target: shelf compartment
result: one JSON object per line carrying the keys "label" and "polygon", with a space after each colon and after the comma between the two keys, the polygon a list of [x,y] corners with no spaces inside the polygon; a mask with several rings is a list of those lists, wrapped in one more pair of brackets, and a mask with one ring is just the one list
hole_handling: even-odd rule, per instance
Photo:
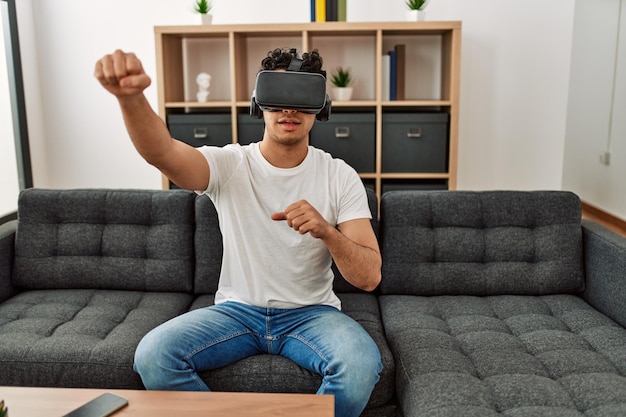
{"label": "shelf compartment", "polygon": [[324,62],[324,67],[327,73],[327,90],[332,99],[332,90],[333,86],[331,82],[332,75],[338,67],[349,68],[353,76],[353,92],[352,99],[358,101],[373,101],[376,97],[375,91],[376,83],[376,31],[360,32],[356,34],[352,32],[340,34],[333,32],[313,32],[308,34],[308,47],[309,51],[316,49],[318,50]]}
{"label": "shelf compartment", "polygon": [[192,102],[197,101],[196,94],[198,90],[198,86],[196,82],[196,78],[199,73],[204,72],[211,75],[211,80],[209,90],[208,102],[217,101],[229,101],[231,97],[230,84],[231,86],[231,70],[229,60],[229,37],[225,35],[205,38],[185,38],[182,43],[184,83],[184,101]]}
{"label": "shelf compartment", "polygon": [[[387,54],[399,45],[404,45],[404,59],[397,64],[402,67],[399,71],[404,74],[403,90],[404,100],[434,100],[438,101],[447,99],[442,92],[442,36],[436,35],[426,35],[412,36],[407,34],[396,35],[394,31],[382,31],[382,51],[383,55]],[[398,83],[401,77],[399,75]]]}
{"label": "shelf compartment", "polygon": [[382,172],[421,172],[438,173],[447,172],[448,166],[448,129],[449,117],[448,113],[439,112],[437,113],[383,113],[382,120]]}
{"label": "shelf compartment", "polygon": [[256,77],[261,68],[261,62],[267,55],[271,51],[277,48],[295,48],[300,52],[303,47],[303,36],[301,31],[290,31],[283,33],[248,32],[238,33],[234,33],[234,54],[236,101],[247,101],[249,106],[251,96],[255,87]]}

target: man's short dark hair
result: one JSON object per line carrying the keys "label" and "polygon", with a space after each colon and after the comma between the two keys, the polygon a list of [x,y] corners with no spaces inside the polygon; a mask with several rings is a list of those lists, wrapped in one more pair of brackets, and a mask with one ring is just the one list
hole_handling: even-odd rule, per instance
{"label": "man's short dark hair", "polygon": [[[294,49],[278,48],[268,52],[267,56],[261,61],[262,70],[278,70],[282,69],[287,70],[293,58],[298,58]],[[302,64],[298,71],[305,72],[318,73],[322,75],[326,78],[326,71],[322,69],[323,64],[323,60],[317,49],[316,49],[308,53],[306,52],[301,55]]]}

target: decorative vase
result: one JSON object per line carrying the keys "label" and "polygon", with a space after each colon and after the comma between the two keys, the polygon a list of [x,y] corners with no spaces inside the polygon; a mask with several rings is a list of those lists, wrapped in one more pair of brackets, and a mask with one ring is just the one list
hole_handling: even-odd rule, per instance
{"label": "decorative vase", "polygon": [[350,100],[352,95],[353,89],[352,87],[335,87],[331,89],[332,93],[332,96],[334,100],[339,101],[348,101]]}
{"label": "decorative vase", "polygon": [[421,9],[423,10],[408,10],[406,15],[408,21],[423,21],[425,20],[426,10]]}
{"label": "decorative vase", "polygon": [[201,24],[204,25],[211,25],[212,23],[212,18],[213,18],[212,14],[201,14]]}

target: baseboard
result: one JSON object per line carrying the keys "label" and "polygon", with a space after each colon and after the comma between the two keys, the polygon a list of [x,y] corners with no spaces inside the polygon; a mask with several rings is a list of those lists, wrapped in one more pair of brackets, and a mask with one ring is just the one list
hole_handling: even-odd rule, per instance
{"label": "baseboard", "polygon": [[1,217],[0,218],[0,225],[10,221],[18,219],[17,218],[17,212],[12,212],[14,213],[9,213],[8,215]]}
{"label": "baseboard", "polygon": [[616,232],[626,236],[626,220],[622,219],[588,203],[581,201],[581,205],[583,214],[583,218],[588,218],[597,222],[604,225],[610,229]]}

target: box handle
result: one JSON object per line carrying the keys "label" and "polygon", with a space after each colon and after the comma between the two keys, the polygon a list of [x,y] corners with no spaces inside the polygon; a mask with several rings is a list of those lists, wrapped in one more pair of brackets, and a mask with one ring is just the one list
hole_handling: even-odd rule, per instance
{"label": "box handle", "polygon": [[407,133],[407,137],[410,138],[421,138],[422,136],[422,130],[420,127],[416,127],[414,128],[408,128]]}
{"label": "box handle", "polygon": [[348,138],[350,135],[350,128],[348,127],[336,127],[335,130],[335,134],[336,138]]}
{"label": "box handle", "polygon": [[194,132],[193,130],[194,135],[194,139],[206,139],[208,135],[208,129],[206,128],[194,128]]}

